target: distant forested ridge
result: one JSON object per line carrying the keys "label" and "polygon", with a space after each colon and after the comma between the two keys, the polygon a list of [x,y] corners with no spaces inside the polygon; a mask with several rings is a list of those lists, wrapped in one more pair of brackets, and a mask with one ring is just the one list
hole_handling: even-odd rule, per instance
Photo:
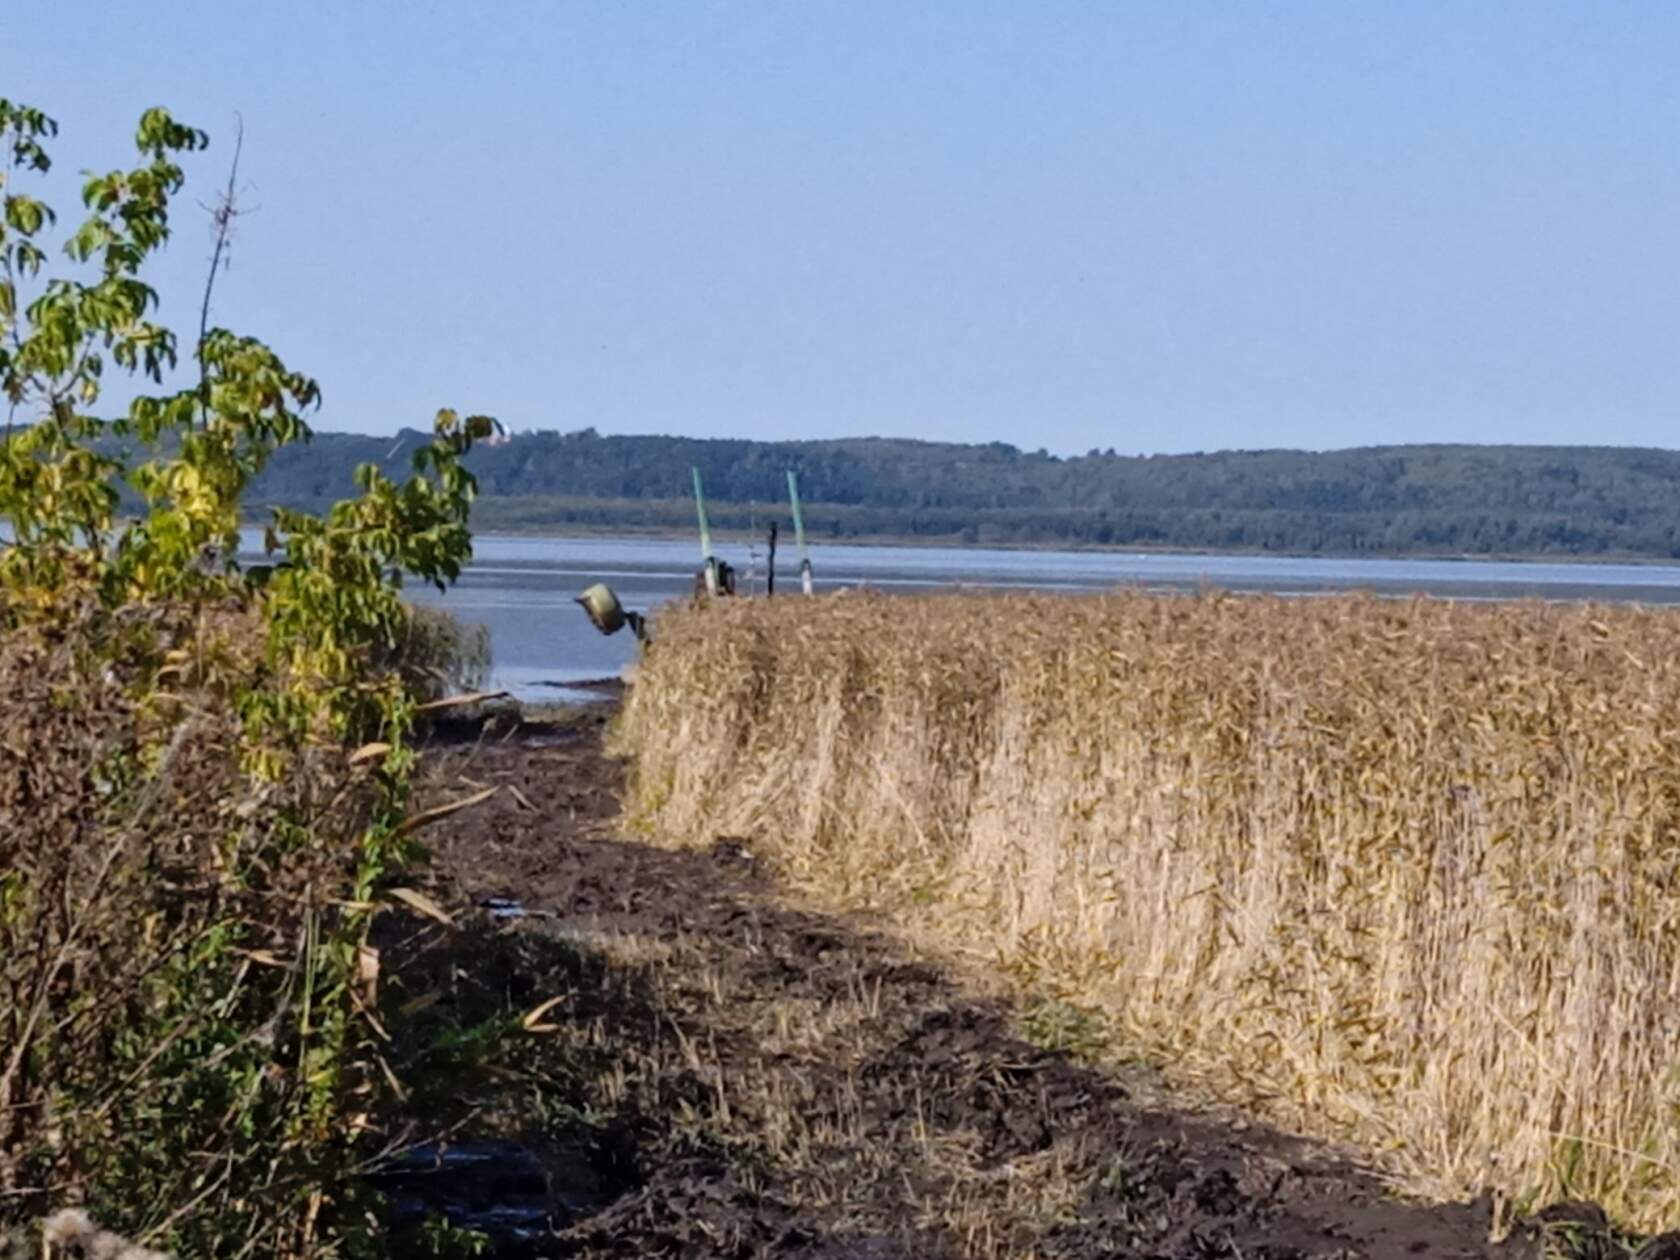
{"label": "distant forested ridge", "polygon": [[[1280,450],[1133,457],[1098,451],[1065,459],[1004,444],[966,445],[877,438],[787,442],[602,435],[586,431],[520,434],[497,446],[475,448],[468,462],[481,482],[476,524],[486,530],[646,532],[692,529],[691,466],[701,468],[714,525],[723,529],[759,528],[787,517],[785,473],[798,471],[808,528],[819,539],[1257,550],[1295,553],[1541,555],[1680,557],[1680,452],[1636,448],[1443,445],[1376,447],[1318,453]],[[282,449],[256,486],[253,502],[315,508],[343,496],[357,463],[403,468],[422,435],[408,431],[394,438],[322,433],[309,446]]]}

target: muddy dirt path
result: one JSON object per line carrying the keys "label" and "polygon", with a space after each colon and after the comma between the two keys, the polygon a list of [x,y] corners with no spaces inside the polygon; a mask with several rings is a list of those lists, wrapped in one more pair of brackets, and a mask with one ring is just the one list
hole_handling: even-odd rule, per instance
{"label": "muddy dirt path", "polygon": [[[542,1049],[516,1069],[486,1063],[486,1073],[517,1076],[516,1105],[487,1106],[463,1124],[519,1143],[519,1172],[474,1192],[516,1200],[525,1251],[534,1255],[732,1257],[1462,1257],[1533,1254],[1532,1236],[1489,1246],[1487,1205],[1410,1206],[1387,1198],[1374,1177],[1319,1147],[1255,1126],[1239,1128],[1163,1103],[1158,1092],[1027,1041],[1006,1006],[969,992],[933,960],[918,956],[873,924],[799,909],[742,843],[722,839],[709,851],[667,851],[616,834],[618,767],[601,752],[606,706],[562,722],[439,736],[424,753],[429,800],[492,784],[505,790],[433,833],[437,895],[472,925],[451,941],[448,965],[412,961],[400,984],[442,986],[448,1002],[525,1014]],[[493,918],[496,897],[516,901],[526,917]]]}

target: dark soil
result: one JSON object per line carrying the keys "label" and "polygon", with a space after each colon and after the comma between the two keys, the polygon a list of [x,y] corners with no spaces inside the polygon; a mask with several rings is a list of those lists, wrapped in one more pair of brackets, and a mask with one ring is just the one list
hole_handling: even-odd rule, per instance
{"label": "dark soil", "polygon": [[[610,704],[555,722],[438,732],[425,753],[428,804],[493,784],[505,790],[433,828],[436,880],[430,891],[461,923],[388,945],[390,985],[441,1020],[533,1011],[550,998],[562,998],[507,1039],[438,1063],[435,1048],[408,1051],[436,1071],[442,1094],[421,1106],[429,1123],[459,1126],[456,1138],[517,1142],[516,1175],[451,1191],[443,1173],[427,1202],[531,1255],[741,1257],[1451,1257],[1528,1255],[1539,1249],[1534,1230],[1490,1246],[1488,1204],[1415,1205],[1391,1198],[1372,1174],[1316,1144],[1165,1104],[1145,1076],[1119,1076],[1024,1039],[1017,1016],[869,922],[800,909],[741,841],[721,838],[709,851],[670,851],[617,834],[618,767],[600,749]],[[498,1230],[494,1208],[520,1227]],[[477,1085],[460,1086],[463,1062]]]}

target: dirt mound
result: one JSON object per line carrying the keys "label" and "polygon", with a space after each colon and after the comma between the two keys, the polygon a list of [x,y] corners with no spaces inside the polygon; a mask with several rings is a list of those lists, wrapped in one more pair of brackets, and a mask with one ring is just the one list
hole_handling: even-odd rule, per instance
{"label": "dirt mound", "polygon": [[1413,1205],[1390,1199],[1375,1176],[1321,1147],[1253,1125],[1241,1128],[1167,1104],[1147,1073],[1119,1077],[1026,1037],[1016,1011],[966,991],[933,960],[916,956],[873,924],[814,913],[779,899],[775,879],[741,842],[724,838],[709,851],[668,851],[615,835],[618,768],[599,749],[604,708],[567,721],[439,740],[427,753],[429,790],[439,800],[480,784],[507,788],[433,837],[442,896],[471,913],[482,941],[521,961],[489,968],[510,1009],[562,995],[544,1017],[575,1070],[549,1069],[545,1094],[525,1113],[502,1117],[494,1137],[573,1152],[549,1168],[558,1182],[575,1166],[580,1132],[617,1152],[616,1198],[551,1217],[549,1232],[523,1238],[531,1254],[595,1256],[1000,1257],[1503,1257],[1536,1251],[1532,1235],[1490,1246],[1488,1205]]}

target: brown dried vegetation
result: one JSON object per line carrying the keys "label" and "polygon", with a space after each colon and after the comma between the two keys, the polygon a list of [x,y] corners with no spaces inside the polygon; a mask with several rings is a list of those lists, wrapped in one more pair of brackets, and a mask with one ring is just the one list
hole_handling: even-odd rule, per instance
{"label": "brown dried vegetation", "polygon": [[1634,1224],[1657,1229],[1675,1217],[1680,1145],[1672,1122],[1680,1023],[1680,756],[1680,616],[1635,608],[1120,595],[1097,598],[843,596],[674,611],[662,618],[616,736],[633,760],[629,813],[650,835],[698,844],[738,834],[831,902],[885,907],[953,945],[992,953],[1029,986],[1102,1009],[1123,1038],[1297,1129],[1356,1140],[1426,1190],[1460,1194],[1493,1185],[1520,1204],[1565,1193],[1600,1200]]}
{"label": "brown dried vegetation", "polygon": [[306,991],[314,971],[305,964],[352,882],[357,846],[375,799],[368,771],[351,771],[341,748],[328,744],[296,751],[278,782],[247,774],[234,694],[260,675],[261,633],[251,613],[137,603],[112,612],[68,596],[57,613],[10,628],[0,640],[0,1224],[38,1217],[48,1206],[80,1202],[150,1237],[228,1247],[227,1218],[244,1218],[247,1246],[269,1254],[308,1250],[313,1222],[277,1208],[317,1183],[322,1161],[341,1154],[320,1141],[342,1118],[338,1103],[370,1062],[359,1046],[340,1061],[318,1061],[318,1044],[299,1030],[344,1017],[334,996]]}

